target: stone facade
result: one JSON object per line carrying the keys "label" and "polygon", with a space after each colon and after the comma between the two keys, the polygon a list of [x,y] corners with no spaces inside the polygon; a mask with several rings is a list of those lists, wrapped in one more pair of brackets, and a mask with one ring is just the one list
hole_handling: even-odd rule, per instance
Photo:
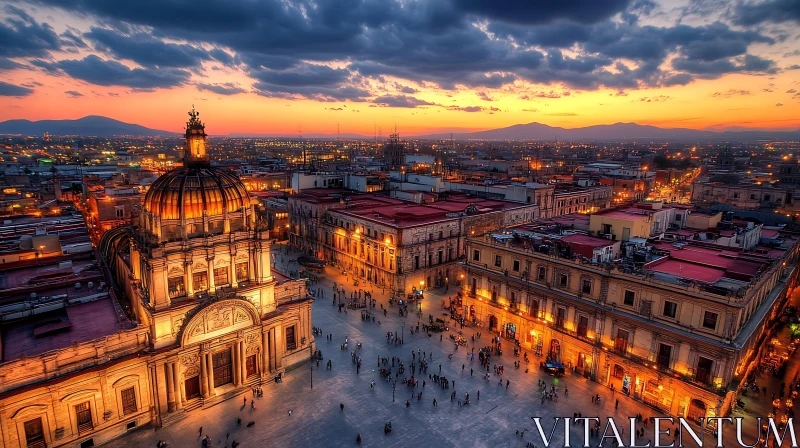
{"label": "stone facade", "polygon": [[466,245],[467,258],[463,264],[465,278],[460,309],[466,319],[506,339],[519,341],[521,345],[592,379],[647,403],[669,414],[694,419],[725,414],[735,396],[734,386],[767,337],[766,324],[795,282],[796,247],[786,253],[785,262],[775,261],[743,292],[730,296],[692,286],[681,286],[619,271],[606,264],[587,263],[540,253],[498,242],[490,238],[469,238]]}

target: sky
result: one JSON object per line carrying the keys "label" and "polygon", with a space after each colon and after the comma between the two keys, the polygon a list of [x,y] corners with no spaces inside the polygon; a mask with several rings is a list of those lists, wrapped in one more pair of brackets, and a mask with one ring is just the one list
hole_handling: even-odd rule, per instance
{"label": "sky", "polygon": [[800,1],[796,0],[285,0],[0,0],[0,119],[70,119],[98,115],[180,133],[192,104],[200,112],[210,134],[251,133],[298,135],[309,133],[388,135],[395,126],[402,135],[493,129],[531,121],[568,128],[622,122],[700,129],[799,129],[800,117]]}

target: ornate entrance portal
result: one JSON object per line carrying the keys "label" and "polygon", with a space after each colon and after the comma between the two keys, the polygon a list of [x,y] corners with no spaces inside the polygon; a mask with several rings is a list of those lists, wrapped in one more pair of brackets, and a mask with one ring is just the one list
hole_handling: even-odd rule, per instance
{"label": "ornate entrance portal", "polygon": [[213,368],[214,386],[215,388],[232,382],[232,359],[230,349],[212,354],[213,364]]}

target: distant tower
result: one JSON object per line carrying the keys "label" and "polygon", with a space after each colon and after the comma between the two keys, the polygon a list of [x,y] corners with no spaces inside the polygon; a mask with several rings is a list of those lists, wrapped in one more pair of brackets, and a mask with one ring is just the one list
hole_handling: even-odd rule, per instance
{"label": "distant tower", "polygon": [[184,165],[187,167],[197,167],[208,166],[210,162],[210,158],[206,151],[206,141],[207,135],[204,130],[204,125],[199,119],[199,113],[193,107],[189,114],[190,118],[186,125],[184,159]]}
{"label": "distant tower", "polygon": [[729,146],[725,144],[718,155],[718,169],[728,171],[735,171],[735,157]]}
{"label": "distant tower", "polygon": [[404,146],[400,142],[399,134],[395,128],[395,132],[391,134],[388,143],[383,147],[384,163],[390,169],[396,169],[403,165],[404,161]]}

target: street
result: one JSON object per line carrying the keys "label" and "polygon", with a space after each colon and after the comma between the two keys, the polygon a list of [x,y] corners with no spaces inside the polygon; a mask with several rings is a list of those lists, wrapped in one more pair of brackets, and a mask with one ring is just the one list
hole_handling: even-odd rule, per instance
{"label": "street", "polygon": [[[474,344],[475,359],[471,361],[466,357],[473,350],[472,336],[482,330],[467,326],[462,330],[468,346],[457,348],[448,336],[458,331],[441,306],[442,292],[426,291],[422,306],[422,319],[409,306],[409,317],[399,317],[397,307],[388,307],[388,294],[373,286],[377,307],[369,310],[375,315],[375,323],[362,320],[360,310],[341,311],[332,305],[334,280],[345,287],[348,295],[354,287],[351,279],[347,284],[341,272],[328,266],[324,276],[311,289],[323,288],[325,294],[313,304],[313,324],[323,333],[316,336],[316,343],[323,356],[321,363],[305,363],[287,373],[282,383],[264,384],[262,397],[256,398],[255,410],[249,405],[253,395],[249,392],[205,410],[194,410],[184,419],[163,429],[142,428],[107,444],[113,447],[155,447],[158,440],[166,440],[171,447],[200,446],[199,428],[211,438],[213,447],[229,447],[235,439],[241,447],[270,446],[302,447],[355,446],[358,433],[362,438],[362,445],[398,447],[457,446],[484,447],[542,445],[531,417],[541,417],[543,426],[548,436],[554,417],[572,417],[578,411],[585,416],[614,417],[619,422],[640,412],[645,418],[662,416],[650,408],[620,393],[615,395],[606,387],[569,373],[564,378],[554,379],[538,369],[539,358],[528,352],[530,369],[527,373],[522,355],[514,357],[512,342],[503,340],[503,356],[492,355],[490,365],[504,365],[502,380],[491,370],[489,380],[485,380],[478,359],[478,349],[490,345],[488,330]],[[426,387],[409,388],[399,380],[411,376],[412,352],[432,353],[427,374],[415,376],[426,381]],[[398,379],[393,403],[392,385],[379,375],[378,357],[388,358],[401,357],[407,370]],[[409,326],[427,323],[429,314],[447,320],[451,331],[429,336],[423,331],[411,335]],[[285,272],[299,269],[283,245],[274,245],[276,269]],[[539,380],[558,387],[558,402],[547,400],[543,405],[537,384]],[[428,374],[438,374],[441,364],[441,374],[456,382],[450,389],[443,389],[434,385]],[[404,345],[387,344],[386,333],[391,331],[404,336]],[[583,439],[583,428],[574,424],[571,434],[572,444]],[[564,446],[563,427],[559,426],[551,446]],[[454,390],[459,400],[470,393],[470,404],[461,406],[449,396]],[[363,363],[358,375],[351,355],[354,349]],[[652,439],[652,426],[639,441],[644,445]],[[394,432],[385,436],[383,429],[386,422],[391,422]],[[601,405],[592,404],[591,396],[602,396]],[[346,337],[349,342],[346,350],[339,349]],[[629,432],[627,423],[624,439],[628,444]],[[600,437],[594,436],[592,444],[597,447]],[[522,361],[519,370],[514,367],[514,361]],[[423,394],[420,402],[411,394]],[[457,288],[451,287],[449,295],[455,294]],[[325,369],[329,359],[333,369]],[[332,334],[332,341],[326,340],[326,334]],[[516,431],[526,431],[521,438]],[[388,310],[385,318],[381,306]],[[364,345],[356,350],[358,342]]]}

